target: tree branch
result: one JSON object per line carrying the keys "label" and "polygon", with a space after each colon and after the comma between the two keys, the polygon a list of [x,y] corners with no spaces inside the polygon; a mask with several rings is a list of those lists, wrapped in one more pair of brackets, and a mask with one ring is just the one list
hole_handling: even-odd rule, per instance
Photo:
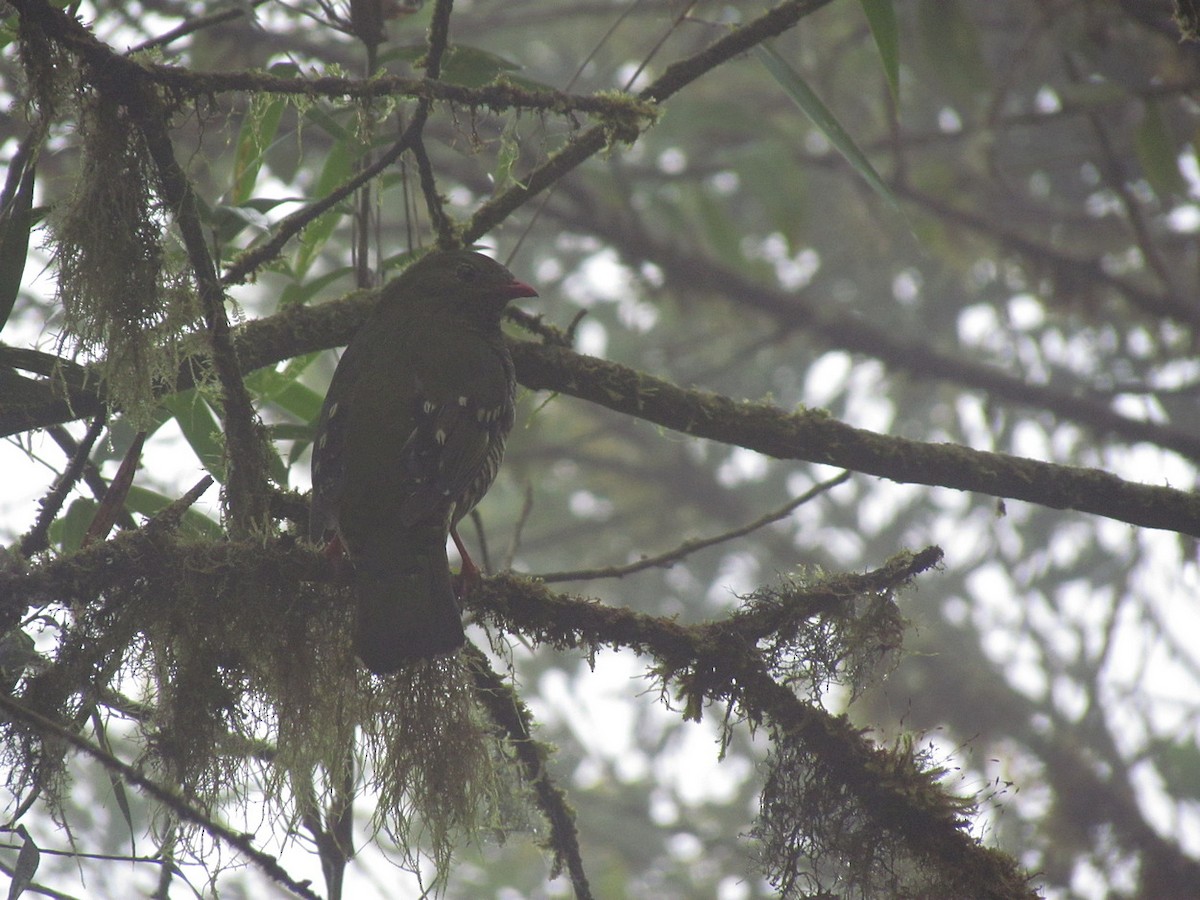
{"label": "tree branch", "polygon": [[512,342],[519,381],[528,388],[559,391],[691,435],[756,450],[771,457],[821,463],[884,477],[894,481],[952,488],[1095,514],[1140,526],[1163,529],[1200,537],[1200,496],[1164,487],[1131,483],[1102,470],[1060,465],[945,443],[934,444],[878,434],[837,421],[821,409],[789,413],[765,403],[740,403],[719,395],[682,388],[619,364],[581,356],[563,348]]}
{"label": "tree branch", "polygon": [[[813,288],[794,293],[766,286],[716,263],[705,256],[671,244],[627,220],[590,205],[586,209],[588,229],[612,244],[629,260],[650,262],[662,269],[676,287],[689,286],[728,297],[732,303],[763,313],[784,329],[817,335],[830,346],[878,359],[894,371],[908,373],[916,377],[943,380],[986,392],[989,397],[1050,412],[1062,420],[1076,422],[1101,435],[1109,434],[1131,442],[1147,441],[1196,460],[1200,460],[1200,435],[1167,425],[1126,417],[1092,395],[1068,393],[1045,385],[1032,384],[990,365],[942,351],[877,326],[863,318],[840,313],[836,304],[823,303]],[[1045,258],[1049,252],[1026,241],[1017,249],[1033,258]],[[972,225],[969,219],[940,204],[936,211],[959,224]],[[1109,285],[1110,278],[1099,283]]]}
{"label": "tree branch", "polygon": [[850,472],[844,472],[834,478],[820,483],[801,495],[790,500],[780,508],[772,511],[747,524],[717,535],[701,539],[691,539],[668,551],[651,557],[645,557],[628,565],[594,569],[544,573],[536,576],[540,582],[547,583],[614,577],[618,578],[655,567],[669,567],[685,557],[708,547],[720,544],[751,533],[766,525],[784,518],[801,505],[850,479]]}
{"label": "tree branch", "polygon": [[[464,242],[469,245],[501,222],[528,200],[559,180],[584,161],[615,141],[633,141],[638,135],[638,124],[633,120],[621,123],[609,122],[594,126],[574,137],[560,150],[506,190],[478,209],[464,230]],[[807,15],[828,4],[832,0],[786,0],[762,16],[730,32],[699,53],[673,64],[653,83],[638,94],[638,99],[660,103],[715,67],[746,52],[756,45],[786,31]]]}
{"label": "tree branch", "polygon": [[[1200,497],[1184,491],[1130,482],[1102,470],[1053,464],[946,443],[935,444],[878,434],[842,423],[820,409],[790,413],[766,403],[740,403],[719,395],[683,388],[619,364],[578,354],[566,348],[509,340],[520,383],[531,389],[560,392],[688,434],[754,450],[775,458],[808,461],[880,476],[898,482],[951,488],[1099,515],[1139,526],[1163,529],[1200,537]],[[377,297],[376,292],[357,292],[351,296],[316,307],[294,307],[276,315],[247,323],[235,331],[240,364],[246,372],[293,356],[347,343],[365,320]],[[191,359],[181,374],[179,389],[188,388]],[[0,414],[0,426],[8,417]]]}
{"label": "tree branch", "polygon": [[[1012,859],[984,848],[967,834],[962,801],[945,793],[937,784],[935,773],[921,770],[913,758],[876,747],[847,719],[801,701],[789,688],[773,679],[755,650],[726,621],[692,627],[566,595],[557,595],[538,584],[507,575],[488,579],[470,603],[479,614],[500,627],[561,648],[613,646],[652,656],[664,681],[673,681],[684,693],[701,692],[709,700],[734,702],[752,722],[771,724],[778,740],[795,741],[807,749],[824,775],[833,778],[854,800],[857,814],[869,818],[880,833],[897,835],[920,861],[938,868],[949,880],[987,886],[982,896],[1007,899],[1036,896]],[[689,708],[698,709],[700,703],[689,701]]]}
{"label": "tree branch", "polygon": [[491,666],[485,655],[473,645],[469,644],[465,650],[467,665],[474,681],[477,696],[493,719],[507,736],[528,781],[533,787],[536,801],[550,827],[550,846],[555,857],[551,877],[555,877],[565,864],[577,900],[590,900],[592,893],[583,867],[574,815],[566,800],[565,794],[554,782],[547,768],[548,747],[535,741],[532,735],[532,715],[513,688],[509,686]]}

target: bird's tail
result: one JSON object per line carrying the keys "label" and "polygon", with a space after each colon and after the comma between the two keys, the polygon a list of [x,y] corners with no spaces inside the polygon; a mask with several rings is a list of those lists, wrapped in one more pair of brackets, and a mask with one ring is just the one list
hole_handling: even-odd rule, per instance
{"label": "bird's tail", "polygon": [[451,583],[444,533],[434,529],[427,533],[410,534],[401,546],[391,546],[389,552],[361,554],[355,561],[354,581],[357,603],[354,643],[356,652],[368,669],[378,674],[394,672],[409,662],[455,652],[465,641],[458,602]]}

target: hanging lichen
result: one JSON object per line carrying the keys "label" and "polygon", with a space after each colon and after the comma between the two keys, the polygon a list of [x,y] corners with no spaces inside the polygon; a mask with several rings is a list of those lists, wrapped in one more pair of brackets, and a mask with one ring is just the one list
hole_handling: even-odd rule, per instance
{"label": "hanging lichen", "polygon": [[64,345],[98,363],[111,401],[139,421],[152,409],[156,380],[172,384],[181,354],[180,341],[183,332],[197,321],[197,305],[169,244],[168,220],[155,195],[156,176],[141,134],[119,104],[100,96],[86,100],[80,124],[84,157],[75,193],[54,227],[55,256],[58,269],[58,297],[65,311]]}
{"label": "hanging lichen", "polygon": [[[121,735],[139,747],[138,768],[194,809],[235,819],[240,814],[265,815],[290,834],[313,813],[335,815],[357,796],[360,811],[373,810],[373,827],[394,839],[393,862],[414,871],[426,871],[425,858],[435,862],[437,885],[449,874],[452,851],[464,842],[528,827],[528,799],[510,748],[479,704],[466,664],[458,658],[421,663],[387,678],[372,677],[356,662],[350,642],[350,608],[313,583],[297,584],[291,561],[278,546],[238,546],[166,539],[145,542],[133,565],[105,590],[105,601],[75,608],[63,627],[58,654],[27,678],[18,700],[54,722],[73,722],[90,715],[98,697],[110,698],[122,719]],[[53,809],[69,788],[68,746],[15,723],[0,723],[0,756],[15,794],[36,788]],[[203,855],[206,832],[195,822],[177,822],[164,807],[156,822],[161,836],[174,829],[180,851]]]}

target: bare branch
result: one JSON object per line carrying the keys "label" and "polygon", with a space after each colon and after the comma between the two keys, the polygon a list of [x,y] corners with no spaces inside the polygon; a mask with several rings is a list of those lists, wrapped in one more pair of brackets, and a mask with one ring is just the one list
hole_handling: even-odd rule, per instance
{"label": "bare branch", "polygon": [[224,842],[245,856],[273,880],[296,896],[311,900],[322,900],[304,884],[293,879],[274,857],[254,847],[250,842],[251,835],[236,833],[193,807],[172,791],[145,776],[142,772],[105,752],[74,732],[25,707],[14,699],[0,692],[0,709],[37,730],[40,734],[65,742],[98,762],[106,769],[132,784],[173,812],[179,818],[197,825],[215,839]]}
{"label": "bare branch", "polygon": [[628,565],[594,569],[544,573],[536,576],[540,582],[549,583],[606,578],[618,578],[655,567],[669,567],[689,555],[711,546],[717,545],[749,534],[764,526],[787,517],[795,509],[836,486],[848,481],[851,473],[844,472],[834,478],[820,483],[777,509],[747,524],[717,535],[702,539],[691,539],[670,550],[652,557],[646,557]]}

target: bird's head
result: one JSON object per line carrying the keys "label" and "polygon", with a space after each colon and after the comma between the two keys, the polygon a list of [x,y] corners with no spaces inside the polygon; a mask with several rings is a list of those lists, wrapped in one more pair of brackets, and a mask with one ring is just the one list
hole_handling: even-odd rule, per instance
{"label": "bird's head", "polygon": [[384,302],[394,297],[405,303],[421,303],[434,315],[446,315],[473,324],[498,326],[503,309],[512,299],[537,296],[537,292],[530,286],[518,280],[501,264],[482,254],[467,250],[432,252],[414,263],[385,289]]}

